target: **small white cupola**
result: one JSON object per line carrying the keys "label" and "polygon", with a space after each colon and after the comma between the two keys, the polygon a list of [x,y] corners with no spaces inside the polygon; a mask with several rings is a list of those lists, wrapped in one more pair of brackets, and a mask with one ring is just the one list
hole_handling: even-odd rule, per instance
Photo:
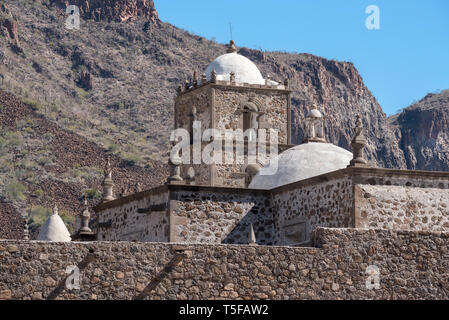
{"label": "small white cupola", "polygon": [[70,242],[71,240],[70,234],[67,228],[62,219],[59,215],[57,206],[55,205],[53,210],[53,214],[50,216],[42,227],[36,240],[42,241],[61,242]]}
{"label": "small white cupola", "polygon": [[315,107],[310,110],[307,114],[305,118],[304,137],[303,143],[314,142],[326,142],[324,131],[324,124],[325,118],[319,110]]}

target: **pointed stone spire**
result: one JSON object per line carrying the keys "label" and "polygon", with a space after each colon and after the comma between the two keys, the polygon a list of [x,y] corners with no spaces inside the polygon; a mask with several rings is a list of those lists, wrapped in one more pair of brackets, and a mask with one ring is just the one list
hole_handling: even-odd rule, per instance
{"label": "pointed stone spire", "polygon": [[230,81],[231,83],[235,83],[235,74],[236,73],[232,72],[230,74]]}
{"label": "pointed stone spire", "polygon": [[204,72],[201,77],[201,85],[205,84],[207,81],[207,76]]}
{"label": "pointed stone spire", "polygon": [[215,69],[213,69],[211,75],[211,81],[212,83],[216,83],[217,79],[217,73]]}
{"label": "pointed stone spire", "polygon": [[189,90],[190,86],[190,84],[189,80],[185,80],[185,85],[184,83],[185,90]]}
{"label": "pointed stone spire", "polygon": [[[180,170],[180,166],[182,162],[181,158],[176,154],[169,156],[169,160],[168,163],[171,169],[171,175],[168,177],[167,182],[169,184],[178,184],[182,182],[183,180],[181,176]],[[177,137],[175,137],[172,148],[173,147],[179,142],[177,141],[179,141]]]}
{"label": "pointed stone spire", "polygon": [[79,231],[80,234],[85,233],[91,233],[92,231],[89,227],[90,216],[91,217],[88,207],[88,204],[87,197],[85,197],[84,200],[84,204],[85,208],[81,215],[81,227]]}
{"label": "pointed stone spire", "polygon": [[53,215],[58,215],[59,217],[59,213],[57,204],[55,204],[53,208]]}
{"label": "pointed stone spire", "polygon": [[189,167],[189,170],[188,168],[187,174],[186,183],[191,185],[195,185],[195,171],[193,167]]}
{"label": "pointed stone spire", "polygon": [[285,88],[289,88],[289,79],[287,78],[285,78],[284,83]]}
{"label": "pointed stone spire", "polygon": [[232,40],[231,39],[226,52],[229,53],[234,53],[238,51],[234,41]]}
{"label": "pointed stone spire", "polygon": [[114,184],[112,178],[112,171],[110,159],[108,156],[106,163],[106,165],[104,171],[103,192],[103,202],[106,202],[114,200],[113,191]]}
{"label": "pointed stone spire", "polygon": [[265,85],[268,85],[266,86],[270,85],[271,77],[272,76],[268,75],[267,76],[265,80]]}
{"label": "pointed stone spire", "polygon": [[24,232],[23,240],[27,240],[26,241],[30,240],[29,235],[29,231],[28,224],[26,221],[25,225]]}
{"label": "pointed stone spire", "polygon": [[350,165],[347,167],[363,167],[367,166],[367,162],[364,158],[363,151],[366,145],[366,140],[363,133],[363,126],[360,115],[357,115],[356,120],[355,134],[353,140],[352,138],[351,144],[353,151],[353,158],[350,162]]}
{"label": "pointed stone spire", "polygon": [[252,245],[257,245],[255,234],[253,226],[253,225],[251,222],[250,228],[249,243],[247,244]]}
{"label": "pointed stone spire", "polygon": [[199,86],[198,85],[197,73],[198,72],[194,71],[192,80],[194,88],[195,87]]}
{"label": "pointed stone spire", "polygon": [[135,192],[137,193],[142,191],[141,185],[139,181],[137,181],[135,185]]}

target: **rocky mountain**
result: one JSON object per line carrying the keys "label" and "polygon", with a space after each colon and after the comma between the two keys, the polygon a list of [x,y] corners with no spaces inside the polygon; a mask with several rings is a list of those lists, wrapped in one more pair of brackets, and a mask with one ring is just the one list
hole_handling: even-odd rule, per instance
{"label": "rocky mountain", "polygon": [[74,5],[78,6],[80,10],[80,14],[83,19],[93,19],[97,21],[103,20],[108,21],[124,22],[139,19],[137,18],[142,18],[153,23],[158,23],[158,15],[152,0],[73,0],[69,1],[65,0],[55,0],[45,1],[45,0],[40,2],[48,6],[56,6],[65,11],[68,5]]}
{"label": "rocky mountain", "polygon": [[114,155],[109,154],[101,147],[72,132],[62,129],[55,123],[49,121],[12,95],[0,90],[0,194],[5,196],[0,199],[0,236],[10,236],[23,233],[23,228],[19,230],[10,227],[24,224],[25,216],[31,224],[32,229],[36,229],[51,212],[51,208],[57,203],[61,215],[69,225],[73,226],[74,221],[73,217],[83,211],[82,198],[88,196],[90,206],[97,204],[101,197],[103,173],[106,158],[110,156],[113,169],[113,178],[116,183],[115,194],[129,194],[140,188],[146,189],[164,182],[168,173],[165,164],[155,160],[146,168],[139,167]]}
{"label": "rocky mountain", "polygon": [[[139,0],[5,0],[0,7],[0,86],[2,90],[0,103],[2,170],[0,177],[0,193],[16,212],[27,212],[36,218],[46,214],[55,199],[69,219],[80,210],[79,201],[83,193],[97,199],[105,155],[113,155],[117,181],[123,181],[118,189],[127,188],[134,179],[141,181],[143,189],[164,180],[166,173],[164,165],[169,148],[168,137],[173,124],[173,100],[178,85],[191,78],[194,71],[201,75],[212,60],[226,51],[225,45],[198,36],[159,20],[153,1]],[[327,117],[326,135],[329,141],[349,150],[356,113],[362,115],[368,142],[366,153],[372,164],[385,167],[440,170],[447,170],[449,165],[447,138],[449,132],[447,94],[432,95],[388,119],[352,63],[331,60],[304,53],[267,52],[241,47],[239,53],[253,60],[264,75],[279,81],[289,77],[292,90],[292,138],[297,144],[303,139],[302,118],[313,105],[318,105]],[[80,30],[66,29],[65,22],[68,16],[65,9],[68,4],[79,6],[81,15]]]}
{"label": "rocky mountain", "polygon": [[399,146],[403,151],[405,160],[408,168],[413,169],[440,171],[449,171],[449,90],[445,90],[438,94],[428,94],[418,102],[405,109],[400,113],[389,118],[389,122],[392,127],[399,142]]}
{"label": "rocky mountain", "polygon": [[[56,122],[63,127],[80,133],[90,140],[96,141],[106,148],[118,149],[124,158],[132,158],[143,166],[148,160],[165,158],[168,148],[168,134],[172,125],[173,100],[177,85],[190,78],[194,71],[201,74],[212,60],[226,51],[225,46],[194,35],[158,20],[156,11],[151,1],[79,1],[83,15],[80,30],[66,30],[64,24],[67,14],[60,8],[65,5],[65,1],[52,1],[32,2],[20,0],[6,2],[20,28],[19,37],[25,52],[22,56],[14,53],[6,46],[0,67],[4,75],[3,88],[37,105],[40,112],[47,118]],[[264,74],[278,80],[289,77],[293,91],[293,139],[296,143],[302,140],[302,117],[313,104],[319,105],[328,117],[327,135],[329,140],[349,149],[355,114],[361,111],[366,127],[368,140],[367,155],[376,165],[405,168],[404,158],[388,126],[385,115],[351,63],[334,61],[307,54],[291,54],[279,52],[263,52],[240,47],[239,52],[253,60]],[[107,18],[103,19],[94,12],[109,12]],[[123,23],[123,12],[134,12]],[[154,12],[148,14],[138,12]]]}

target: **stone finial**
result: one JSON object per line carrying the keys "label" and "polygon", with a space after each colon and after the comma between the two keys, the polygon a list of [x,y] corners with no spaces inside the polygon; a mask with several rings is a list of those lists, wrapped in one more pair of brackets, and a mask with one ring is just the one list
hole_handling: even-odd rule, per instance
{"label": "stone finial", "polygon": [[192,113],[191,115],[193,119],[193,121],[196,121],[198,118],[197,108],[194,106],[192,106]]}
{"label": "stone finial", "polygon": [[232,40],[231,39],[226,52],[229,53],[233,53],[237,52],[237,48],[234,41]]}
{"label": "stone finial", "polygon": [[188,171],[187,172],[187,176],[186,180],[187,184],[194,185],[195,185],[195,171],[193,167],[189,167]]}
{"label": "stone finial", "polygon": [[212,83],[216,83],[217,79],[217,73],[215,69],[213,69],[211,73],[211,81]]}
{"label": "stone finial", "polygon": [[356,119],[356,123],[355,134],[351,142],[351,144],[353,151],[353,158],[348,166],[349,167],[363,167],[367,166],[367,162],[364,158],[363,153],[363,149],[365,148],[366,144],[366,140],[363,133],[363,127],[360,115],[357,115]]}
{"label": "stone finial", "polygon": [[289,79],[287,78],[285,78],[284,83],[285,88],[289,88]]}
{"label": "stone finial", "polygon": [[207,81],[207,76],[204,72],[201,77],[201,83],[202,85],[206,83]]}
{"label": "stone finial", "polygon": [[185,85],[184,83],[185,90],[189,90],[190,86],[190,84],[189,80],[185,80]]}
{"label": "stone finial", "polygon": [[182,86],[180,85],[178,85],[177,89],[177,93],[180,94],[182,93]]}
{"label": "stone finial", "polygon": [[198,72],[194,71],[192,79],[193,85],[195,87],[199,86],[198,85],[197,73]]}
{"label": "stone finial", "polygon": [[[180,166],[182,163],[182,161],[178,154],[174,154],[169,156],[169,160],[168,163],[171,169],[171,175],[168,177],[167,182],[169,184],[175,184],[179,183],[183,180],[180,173]],[[177,144],[179,140],[176,136],[173,142],[173,147]]]}
{"label": "stone finial", "polygon": [[29,235],[29,231],[28,224],[26,221],[24,230],[23,235],[24,233],[23,240],[27,241],[30,240]]}
{"label": "stone finial", "polygon": [[236,73],[232,72],[230,74],[230,81],[231,83],[235,83],[235,74]]}
{"label": "stone finial", "polygon": [[53,215],[59,215],[58,207],[56,203],[53,208]]}
{"label": "stone finial", "polygon": [[269,75],[268,74],[265,80],[265,85],[270,85],[271,76]]}
{"label": "stone finial", "polygon": [[250,229],[249,241],[248,244],[251,245],[257,245],[255,234],[253,226],[253,225],[251,222]]}
{"label": "stone finial", "polygon": [[85,196],[84,203],[85,208],[81,215],[81,227],[79,231],[80,234],[85,233],[91,233],[92,231],[89,227],[89,223],[91,215],[90,214],[88,207],[88,202],[86,197]]}
{"label": "stone finial", "polygon": [[104,171],[103,192],[103,202],[106,202],[111,201],[115,199],[113,195],[113,188],[114,184],[112,178],[112,171],[110,159],[108,156],[106,163],[106,165]]}

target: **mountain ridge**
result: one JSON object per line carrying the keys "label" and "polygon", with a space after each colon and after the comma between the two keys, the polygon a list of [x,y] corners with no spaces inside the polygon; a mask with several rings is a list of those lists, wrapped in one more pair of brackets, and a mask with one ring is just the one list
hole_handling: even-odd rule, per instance
{"label": "mountain ridge", "polygon": [[[0,175],[0,195],[13,194],[24,184],[26,200],[4,198],[5,203],[13,203],[16,212],[29,213],[39,206],[49,209],[53,200],[70,216],[80,213],[82,193],[89,193],[93,202],[98,201],[101,179],[101,170],[106,156],[114,157],[116,192],[120,193],[138,180],[144,189],[162,183],[168,173],[165,163],[169,147],[169,134],[173,126],[173,103],[177,86],[192,78],[193,71],[202,74],[210,62],[226,51],[226,46],[193,34],[159,20],[153,1],[112,0],[103,2],[92,0],[73,2],[81,4],[81,30],[68,30],[63,26],[68,16],[63,9],[67,2],[56,0],[48,1],[7,0],[0,11],[0,94],[0,122],[3,132],[0,136],[13,157],[4,154],[0,161],[6,169]],[[448,146],[449,118],[449,102],[446,91],[429,95],[400,113],[388,118],[352,63],[332,60],[305,53],[298,54],[261,51],[240,46],[238,52],[255,62],[263,75],[279,81],[288,77],[292,91],[292,141],[299,144],[303,137],[303,117],[316,104],[326,116],[326,138],[331,142],[349,150],[356,115],[361,114],[367,139],[366,156],[372,165],[404,169],[449,170]],[[28,177],[32,170],[40,173],[45,179]],[[55,147],[48,148],[49,141],[54,141]],[[64,156],[65,151],[76,161]]]}

